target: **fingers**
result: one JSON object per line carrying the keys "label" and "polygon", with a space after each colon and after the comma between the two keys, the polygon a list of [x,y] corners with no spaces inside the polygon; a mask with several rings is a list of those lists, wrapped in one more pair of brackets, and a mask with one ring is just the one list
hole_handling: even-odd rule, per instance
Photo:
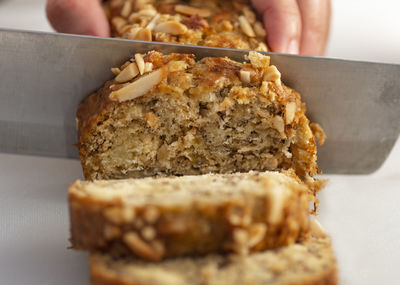
{"label": "fingers", "polygon": [[50,23],[56,31],[66,33],[71,33],[106,37],[110,36],[110,29],[105,15],[102,8],[99,0],[48,0],[46,8],[46,12]]}
{"label": "fingers", "polygon": [[322,55],[325,53],[326,45],[328,39],[330,26],[330,15],[331,9],[329,0],[297,0],[300,11],[301,12],[302,26],[300,49],[300,54],[311,55]]}
{"label": "fingers", "polygon": [[302,32],[300,10],[296,1],[297,0],[253,0],[253,4],[257,11],[262,14],[267,32],[267,42],[273,52],[290,53],[295,54],[300,52],[301,30]]}

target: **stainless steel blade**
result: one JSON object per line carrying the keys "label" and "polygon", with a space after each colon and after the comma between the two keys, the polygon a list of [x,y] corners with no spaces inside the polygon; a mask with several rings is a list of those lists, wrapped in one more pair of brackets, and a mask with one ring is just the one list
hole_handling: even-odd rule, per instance
{"label": "stainless steel blade", "polygon": [[[77,149],[72,145],[76,142],[75,113],[80,101],[103,84],[106,80],[111,78],[110,68],[121,64],[134,53],[158,50],[167,53],[171,52],[192,53],[199,58],[210,56],[227,56],[233,59],[242,61],[247,51],[156,43],[33,32],[0,30],[0,152],[77,158]],[[400,132],[400,65],[350,61],[334,59],[276,54],[270,54],[272,63],[277,65],[283,76],[283,82],[301,92],[308,109],[307,113],[311,120],[320,123],[329,137],[326,143],[319,151],[319,164],[324,173],[366,174],[377,170],[389,154]]]}

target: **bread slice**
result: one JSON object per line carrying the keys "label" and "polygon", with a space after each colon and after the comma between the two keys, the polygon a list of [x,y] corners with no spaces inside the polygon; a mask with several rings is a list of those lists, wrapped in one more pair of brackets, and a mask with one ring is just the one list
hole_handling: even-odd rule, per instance
{"label": "bread slice", "polygon": [[253,254],[248,256],[230,255],[212,255],[200,258],[181,258],[155,263],[148,263],[134,259],[127,258],[123,259],[114,258],[109,255],[95,253],[90,255],[91,285],[152,285],[156,284],[171,285],[243,285],[247,284],[256,285],[333,285],[337,284],[337,271],[335,258],[330,243],[327,239],[314,239],[299,244],[295,244],[277,249]]}
{"label": "bread slice", "polygon": [[265,41],[266,32],[261,21],[259,21],[247,0],[218,0],[207,0],[203,1],[195,0],[186,1],[182,0],[122,0],[107,0],[104,5],[111,24],[113,36],[130,39],[176,43],[230,48],[247,49],[268,51]]}
{"label": "bread slice", "polygon": [[226,58],[206,58],[196,61],[193,55],[183,54],[164,55],[158,52],[151,52],[145,55],[136,54],[131,62],[127,62],[119,69],[113,69],[117,75],[115,79],[108,81],[102,89],[88,97],[80,106],[77,113],[77,121],[79,140],[78,146],[84,174],[88,180],[102,179],[142,178],[146,176],[163,175],[194,175],[210,173],[224,173],[292,169],[301,177],[313,176],[317,172],[315,139],[308,120],[305,115],[305,108],[298,93],[282,84],[279,71],[273,66],[269,64],[270,58],[255,52],[249,52],[249,63],[239,63]]}
{"label": "bread slice", "polygon": [[129,255],[156,262],[165,258],[189,255],[202,255],[214,252],[230,252],[247,253],[292,244],[309,233],[309,202],[316,199],[307,186],[292,173],[264,173],[253,172],[239,174],[190,176],[163,178],[153,178],[87,182],[77,181],[69,187],[69,198],[71,225],[71,242],[74,249],[108,252],[117,255]]}

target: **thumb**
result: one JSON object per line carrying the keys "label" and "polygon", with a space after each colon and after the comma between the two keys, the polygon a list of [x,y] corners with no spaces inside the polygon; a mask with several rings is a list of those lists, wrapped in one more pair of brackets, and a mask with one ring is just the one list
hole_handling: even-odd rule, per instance
{"label": "thumb", "polygon": [[46,13],[49,21],[54,29],[59,32],[108,37],[110,34],[110,30],[108,22],[99,0],[48,0],[46,8]]}

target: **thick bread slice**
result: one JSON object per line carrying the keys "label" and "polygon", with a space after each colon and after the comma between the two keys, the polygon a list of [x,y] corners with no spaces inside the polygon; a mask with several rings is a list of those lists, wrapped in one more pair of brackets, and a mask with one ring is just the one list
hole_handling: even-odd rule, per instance
{"label": "thick bread slice", "polygon": [[108,0],[103,4],[111,24],[112,36],[130,39],[197,45],[268,51],[265,41],[266,32],[261,21],[258,20],[248,0],[206,0],[202,1],[196,0],[122,0]]}
{"label": "thick bread slice", "polygon": [[[226,58],[206,58],[196,61],[193,55],[183,54],[163,55],[157,52],[151,52],[145,55],[137,54],[133,59],[114,71],[118,75],[101,89],[87,98],[80,106],[77,113],[80,158],[86,179],[106,179],[139,178],[158,175],[192,175],[212,173],[224,173],[292,169],[302,178],[313,175],[317,173],[315,138],[305,115],[305,108],[298,93],[282,84],[279,72],[275,66],[269,65],[270,58],[255,52],[249,52],[249,63],[239,63]],[[318,135],[323,136],[315,124],[315,129]]]}
{"label": "thick bread slice", "polygon": [[92,285],[184,285],[316,285],[337,285],[337,273],[336,262],[328,239],[319,240],[310,240],[300,244],[295,244],[274,250],[256,253],[246,256],[230,255],[226,256],[218,255],[213,255],[201,258],[182,258],[155,263],[148,263],[132,259],[121,259],[113,258],[109,255],[98,254],[94,253],[90,257],[91,281]]}
{"label": "thick bread slice", "polygon": [[130,255],[153,261],[158,261],[164,258],[195,254],[202,255],[214,252],[230,252],[247,253],[292,244],[309,232],[309,202],[315,200],[312,191],[292,173],[262,173],[253,172],[237,174],[189,176],[165,178],[153,178],[87,182],[77,181],[69,187],[69,195],[71,226],[71,241],[73,248],[92,251],[105,251],[119,255]]}

